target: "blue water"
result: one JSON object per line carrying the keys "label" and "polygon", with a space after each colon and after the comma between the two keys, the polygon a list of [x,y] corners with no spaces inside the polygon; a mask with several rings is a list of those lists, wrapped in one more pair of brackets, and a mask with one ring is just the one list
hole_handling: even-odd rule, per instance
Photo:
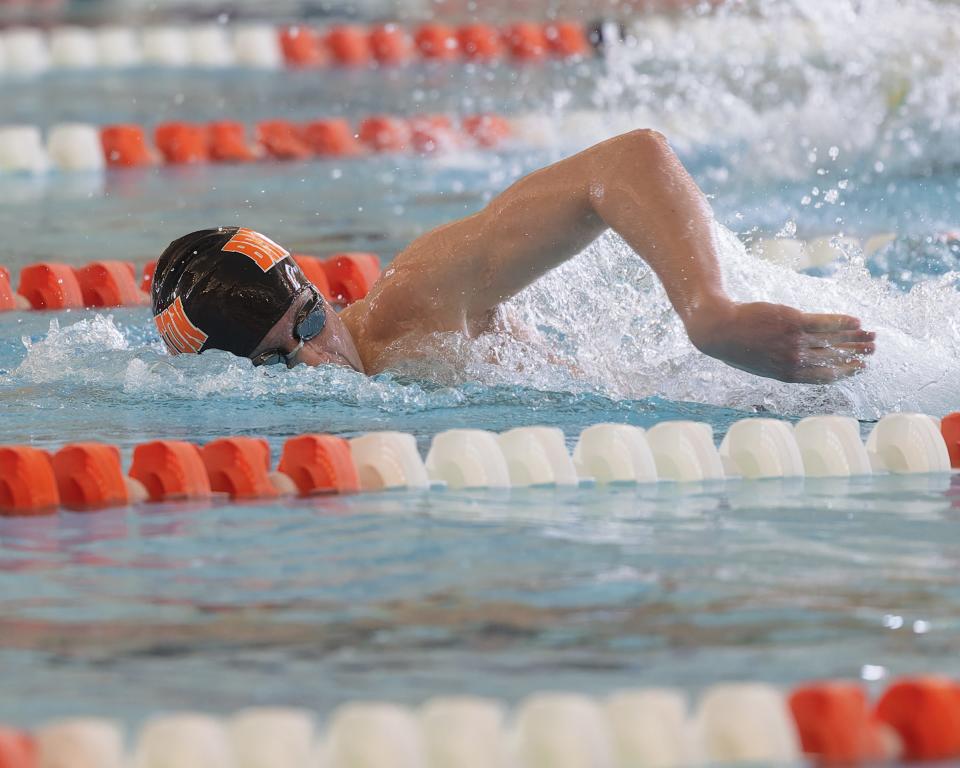
{"label": "blue water", "polygon": [[[717,680],[750,679],[786,684],[821,676],[861,678],[879,684],[900,673],[960,674],[955,476],[550,491],[393,493],[270,504],[140,508],[0,521],[0,719],[26,725],[66,713],[103,714],[133,722],[158,709],[230,710],[252,704],[303,704],[322,712],[350,698],[384,698],[414,703],[437,693],[470,692],[514,700],[541,688],[604,692],[623,686],[675,685],[694,691]],[[571,444],[584,426],[609,420],[646,426],[677,417],[709,422],[719,439],[732,421],[760,412],[793,420],[824,411],[855,415],[867,433],[877,417],[900,408],[942,415],[959,407],[960,327],[956,322],[956,249],[935,237],[960,222],[959,166],[949,152],[908,154],[898,131],[922,123],[923,110],[902,109],[871,138],[808,162],[810,125],[758,110],[764,132],[781,138],[769,147],[744,124],[704,142],[679,126],[676,144],[729,232],[721,238],[725,276],[735,297],[788,301],[809,310],[853,311],[879,333],[879,351],[867,374],[835,387],[804,387],[757,379],[705,359],[689,345],[651,274],[623,243],[609,236],[513,303],[514,312],[544,336],[533,346],[495,337],[469,344],[450,336],[432,340],[430,361],[372,378],[334,369],[261,370],[223,353],[172,359],[163,352],[147,311],[0,314],[0,441],[53,447],[90,438],[118,444],[127,460],[136,442],[159,437],[204,441],[224,435],[264,435],[276,455],[287,436],[316,431],[345,435],[386,428],[413,432],[422,451],[442,429],[465,426],[499,430],[527,424],[559,425]],[[475,211],[511,180],[576,147],[560,145],[437,159],[385,158],[252,167],[109,173],[106,177],[0,178],[0,231],[7,232],[1,261],[14,271],[35,260],[151,259],[173,238],[193,228],[242,222],[299,251],[373,250],[385,266],[407,242],[436,224]],[[899,233],[896,243],[868,260],[854,253],[818,279],[756,261],[737,243],[791,229],[799,235]],[[92,102],[67,94],[56,107],[15,90],[18,117],[49,123],[67,114],[100,120],[94,102],[118,118],[141,115],[128,96],[139,81],[87,78]],[[244,117],[306,113],[294,88],[259,92]],[[839,92],[823,120],[842,145],[852,94]],[[191,108],[205,103],[214,75],[177,83]],[[350,84],[333,80],[324,94],[340,105]],[[433,104],[459,99],[439,83]],[[580,105],[594,102],[581,83],[573,88]],[[555,353],[577,363],[576,370],[551,361]],[[363,98],[339,111],[363,114]],[[501,351],[502,365],[487,362],[491,348]]]}

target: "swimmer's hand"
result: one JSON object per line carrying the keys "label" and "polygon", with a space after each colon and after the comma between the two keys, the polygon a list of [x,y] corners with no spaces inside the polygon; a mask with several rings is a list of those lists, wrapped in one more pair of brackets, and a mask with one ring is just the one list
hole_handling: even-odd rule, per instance
{"label": "swimmer's hand", "polygon": [[692,313],[686,324],[688,334],[693,344],[701,351],[734,367],[754,374],[787,382],[825,384],[856,374],[866,367],[866,358],[875,351],[875,334],[861,329],[859,319],[850,316],[834,314],[807,314],[788,306],[761,302],[749,303],[721,302]]}

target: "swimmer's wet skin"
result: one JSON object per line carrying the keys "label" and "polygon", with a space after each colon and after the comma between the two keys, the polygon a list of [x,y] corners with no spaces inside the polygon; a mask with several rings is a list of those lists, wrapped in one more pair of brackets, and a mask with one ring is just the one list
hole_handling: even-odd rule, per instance
{"label": "swimmer's wet skin", "polygon": [[874,350],[875,334],[861,329],[858,318],[837,314],[809,314],[781,304],[732,302],[722,286],[712,212],[704,196],[659,132],[639,129],[601,143],[520,179],[476,214],[432,230],[403,250],[367,297],[337,314],[311,287],[287,251],[258,233],[236,228],[205,229],[174,241],[159,260],[153,290],[153,310],[162,336],[172,353],[223,349],[259,362],[284,362],[288,365],[338,363],[373,375],[403,356],[415,356],[421,341],[434,332],[458,331],[472,338],[489,330],[496,308],[556,266],[578,254],[607,228],[615,230],[656,271],[693,344],[703,353],[750,373],[790,382],[827,383],[858,373]]}

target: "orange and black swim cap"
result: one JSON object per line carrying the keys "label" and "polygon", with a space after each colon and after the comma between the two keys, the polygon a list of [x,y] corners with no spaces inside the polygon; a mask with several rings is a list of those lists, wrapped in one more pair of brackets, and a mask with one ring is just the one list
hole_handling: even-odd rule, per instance
{"label": "orange and black swim cap", "polygon": [[268,238],[252,230],[235,227],[223,227],[193,232],[172,242],[158,260],[152,288],[152,307],[157,329],[171,353],[199,353],[208,349],[222,349],[244,357],[252,353],[272,327],[285,313],[297,295],[311,285],[286,250]]}

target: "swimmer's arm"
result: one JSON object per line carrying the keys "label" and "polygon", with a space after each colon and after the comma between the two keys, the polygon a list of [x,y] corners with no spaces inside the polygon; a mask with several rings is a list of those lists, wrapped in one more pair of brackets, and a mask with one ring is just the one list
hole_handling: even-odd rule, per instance
{"label": "swimmer's arm", "polygon": [[660,133],[639,129],[606,141],[521,179],[476,214],[427,233],[412,244],[393,262],[396,280],[384,281],[379,292],[392,311],[429,320],[437,328],[469,330],[480,326],[493,308],[578,253],[608,227],[614,229],[648,262],[661,281],[692,342],[705,353],[746,371],[790,381],[829,381],[855,372],[863,366],[861,355],[872,353],[872,335],[860,330],[857,319],[841,315],[809,315],[781,305],[733,303],[724,290],[719,267],[712,212],[707,201]]}

